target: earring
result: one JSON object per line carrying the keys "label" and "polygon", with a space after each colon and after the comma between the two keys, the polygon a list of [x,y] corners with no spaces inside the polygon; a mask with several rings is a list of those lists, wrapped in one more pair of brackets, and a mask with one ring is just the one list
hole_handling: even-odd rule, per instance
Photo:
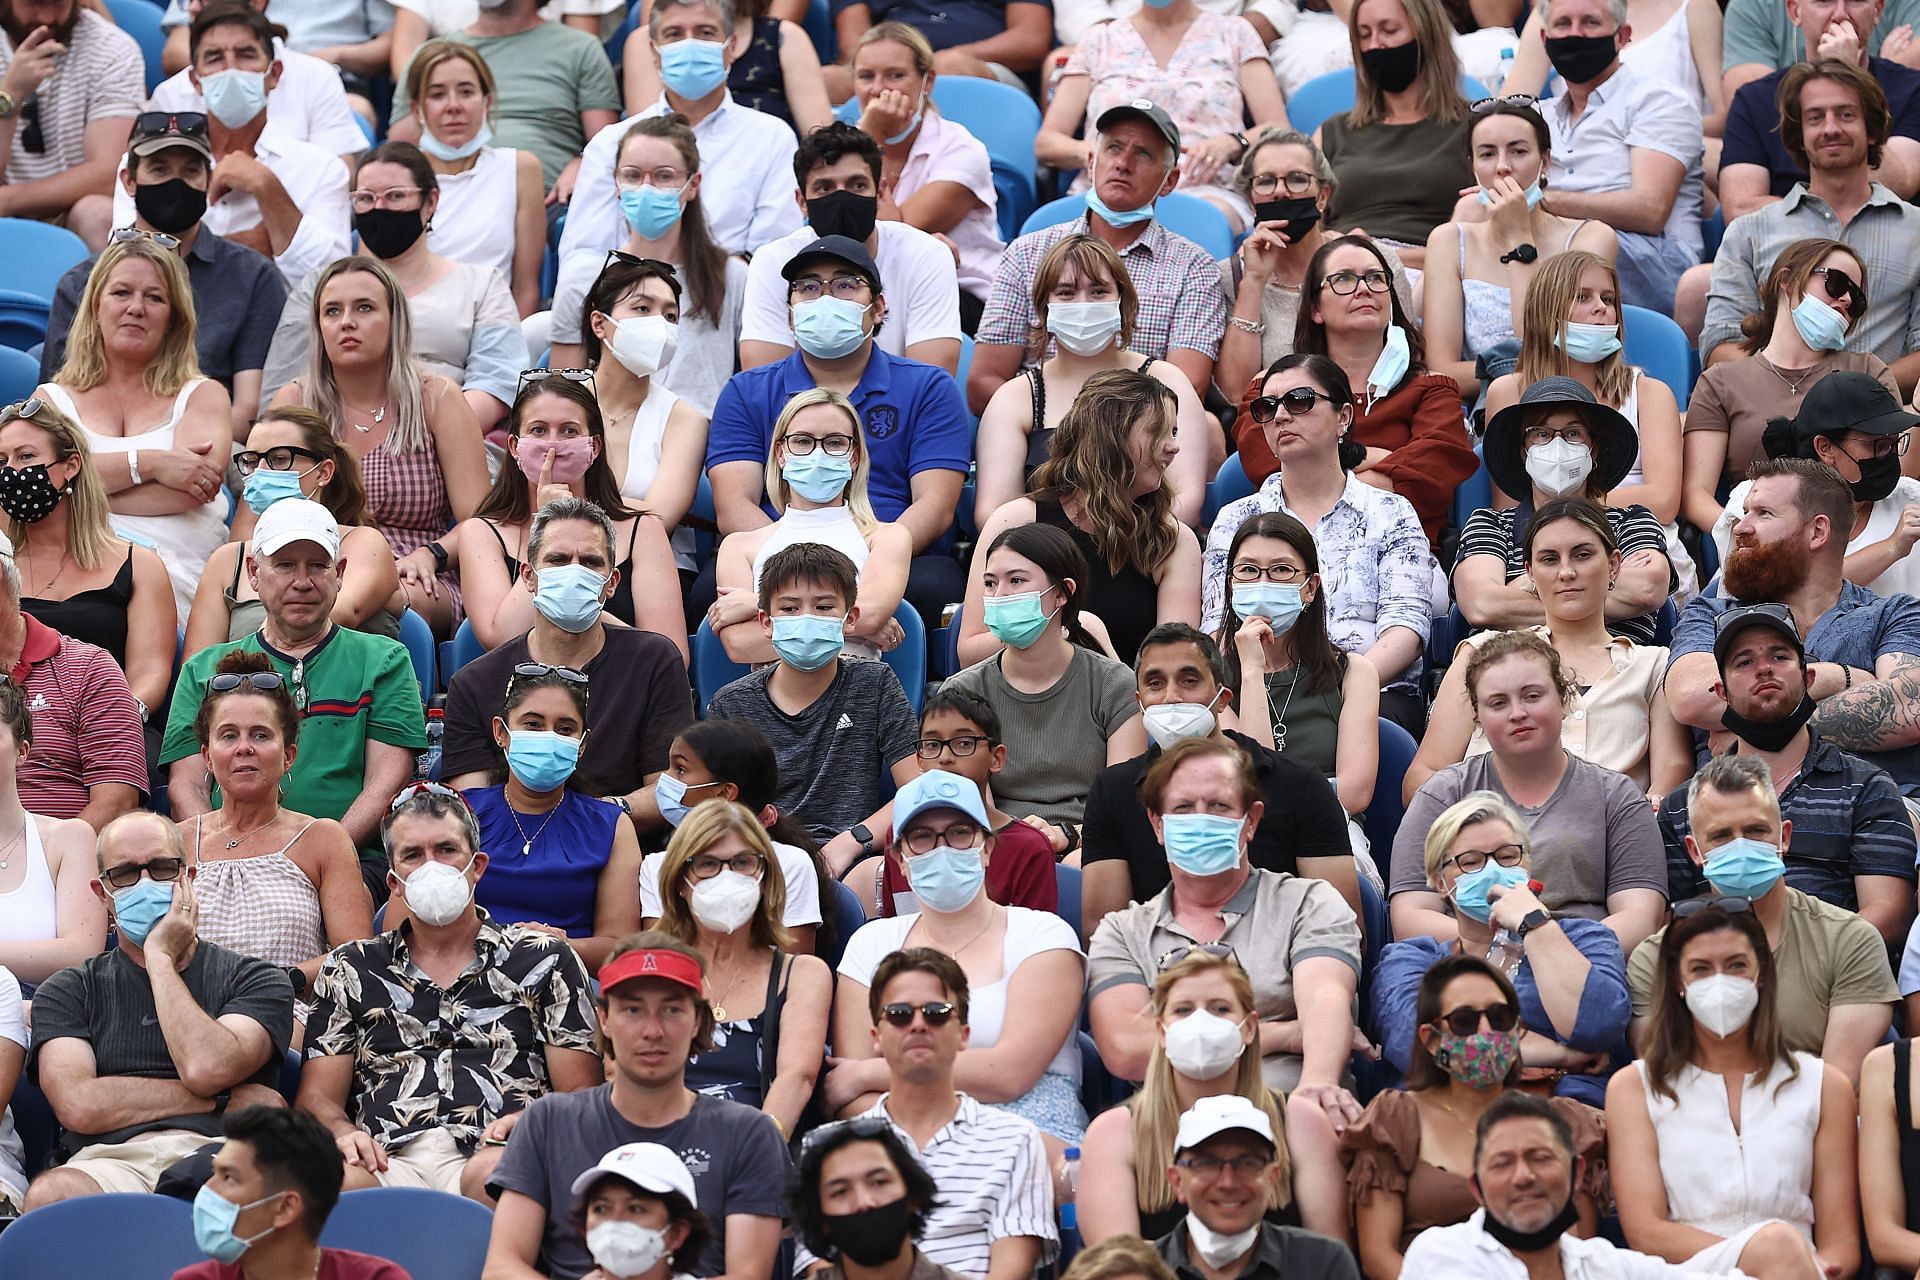
{"label": "earring", "polygon": [[1450,1062],[1451,1055],[1449,1047],[1443,1045],[1432,1052],[1431,1056],[1435,1066],[1442,1070],[1446,1070]]}
{"label": "earring", "polygon": [[1615,590],[1617,583],[1617,579],[1610,578],[1608,586],[1608,590],[1611,591]]}

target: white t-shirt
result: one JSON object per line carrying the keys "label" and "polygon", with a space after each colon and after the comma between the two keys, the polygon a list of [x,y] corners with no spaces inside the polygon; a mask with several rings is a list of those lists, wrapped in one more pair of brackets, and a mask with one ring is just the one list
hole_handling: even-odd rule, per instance
{"label": "white t-shirt", "polygon": [[[970,985],[967,1023],[971,1030],[967,1047],[981,1049],[995,1046],[1007,1019],[1007,999],[1010,982],[1021,963],[1031,956],[1054,950],[1066,950],[1084,956],[1076,931],[1056,914],[1008,905],[1003,956],[1003,978],[992,984]],[[872,920],[856,931],[846,945],[838,973],[870,988],[874,971],[884,957],[899,949],[919,917],[919,913]],[[1046,1070],[1080,1081],[1081,1073],[1077,1039],[1071,1031]]]}
{"label": "white t-shirt", "polygon": [[[281,77],[268,96],[267,109],[274,128],[299,141],[311,143],[339,156],[368,149],[368,139],[352,115],[338,68],[330,62],[290,49],[276,38],[273,55],[281,62]],[[185,69],[155,87],[149,108],[158,111],[206,111],[204,96],[195,89]]]}
{"label": "white t-shirt", "polygon": [[[475,21],[479,10],[478,0],[391,0],[395,9],[413,13],[425,19],[432,39],[464,29]],[[627,0],[550,0],[539,9],[539,17],[556,22],[568,15],[602,16],[624,12]],[[612,25],[602,22],[602,37],[609,35],[618,24],[617,18]]]}
{"label": "white t-shirt", "polygon": [[[16,1131],[10,1110],[0,1110],[0,1192],[5,1192],[17,1206],[24,1200],[27,1184],[24,1168],[24,1146]],[[9,970],[0,965],[0,1038],[18,1045],[23,1051],[30,1047],[19,983]]]}
{"label": "white t-shirt", "polygon": [[[875,260],[888,310],[876,343],[891,355],[905,355],[907,346],[941,338],[960,339],[957,268],[951,249],[934,237],[901,221],[877,221]],[[758,249],[750,260],[740,340],[773,343],[792,350],[794,341],[787,305],[787,282],[780,272],[797,253],[820,237],[809,225],[804,226]]]}
{"label": "white t-shirt", "polygon": [[[1847,555],[1888,539],[1906,506],[1920,504],[1920,482],[1902,475],[1888,496],[1873,504],[1866,524],[1859,535],[1848,541]],[[1899,593],[1920,595],[1920,555],[1910,554],[1899,559],[1872,581],[1857,584],[1883,596]],[[1731,546],[1733,525],[1745,515],[1744,501],[1751,483],[1743,480],[1731,490],[1724,511],[1711,532],[1723,564]]]}
{"label": "white t-shirt", "polygon": [[[813,862],[804,851],[794,846],[775,841],[773,846],[785,880],[787,897],[783,925],[793,927],[819,924],[822,920],[817,882]],[[640,892],[643,919],[658,918],[662,912],[659,880],[666,853],[657,851],[644,857],[640,878]]]}

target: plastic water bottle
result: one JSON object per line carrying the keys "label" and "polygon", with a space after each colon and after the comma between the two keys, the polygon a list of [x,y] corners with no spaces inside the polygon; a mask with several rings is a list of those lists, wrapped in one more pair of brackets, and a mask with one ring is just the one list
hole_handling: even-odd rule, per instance
{"label": "plastic water bottle", "polygon": [[1080,1151],[1078,1147],[1066,1147],[1063,1153],[1062,1166],[1062,1179],[1065,1185],[1065,1190],[1059,1210],[1061,1227],[1065,1231],[1077,1231],[1077,1182]]}
{"label": "plastic water bottle", "polygon": [[1486,956],[1488,963],[1499,969],[1512,980],[1524,957],[1524,942],[1519,935],[1504,927],[1496,931]]}
{"label": "plastic water bottle", "polygon": [[1498,94],[1510,76],[1516,59],[1516,50],[1512,47],[1505,47],[1500,50],[1498,67],[1499,78],[1497,83],[1489,87],[1493,93]]}
{"label": "plastic water bottle", "polygon": [[438,781],[441,776],[443,745],[445,694],[436,694],[426,710],[425,726],[427,739],[426,749],[418,754],[416,761],[416,779]]}

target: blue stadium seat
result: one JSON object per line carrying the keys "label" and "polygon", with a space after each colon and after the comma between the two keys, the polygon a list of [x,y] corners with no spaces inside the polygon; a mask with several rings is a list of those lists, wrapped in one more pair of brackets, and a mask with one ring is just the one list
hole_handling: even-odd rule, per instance
{"label": "blue stadium seat", "polygon": [[1363,816],[1363,827],[1368,838],[1376,864],[1390,863],[1394,837],[1404,812],[1401,784],[1417,750],[1417,743],[1405,729],[1392,721],[1381,717],[1378,724],[1379,742],[1379,762],[1373,798]]}
{"label": "blue stadium seat", "polygon": [[1686,410],[1695,376],[1691,362],[1692,350],[1684,332],[1674,320],[1658,312],[1632,305],[1622,305],[1622,333],[1625,359],[1666,384],[1673,392],[1681,412]]}
{"label": "blue stadium seat", "polygon": [[1080,868],[1057,863],[1056,868],[1056,880],[1057,900],[1055,912],[1079,935],[1081,930],[1082,896],[1082,873]]}
{"label": "blue stadium seat", "polygon": [[[1355,104],[1355,80],[1352,68],[1348,67],[1316,77],[1302,84],[1286,100],[1286,109],[1289,121],[1295,129],[1310,135],[1329,117],[1352,109]],[[1488,90],[1475,78],[1462,74],[1459,84],[1461,93],[1469,103],[1490,96]]]}
{"label": "blue stadium seat", "polygon": [[1670,597],[1663,601],[1657,615],[1653,644],[1660,647],[1667,647],[1671,645],[1673,633],[1679,619],[1679,614]]}
{"label": "blue stadium seat", "polygon": [[37,1085],[23,1074],[20,1078],[11,1097],[10,1108],[16,1132],[22,1141],[24,1152],[24,1172],[30,1178],[46,1167],[52,1150],[58,1138],[59,1126],[49,1101]]}
{"label": "blue stadium seat", "polygon": [[463,667],[483,654],[486,650],[480,643],[470,620],[463,620],[453,639],[441,645],[439,651],[439,666],[445,680],[450,684],[455,674]]}
{"label": "blue stadium seat", "polygon": [[486,1207],[458,1195],[417,1188],[383,1187],[343,1193],[330,1216],[319,1241],[326,1247],[355,1250],[391,1260],[417,1280],[474,1280],[484,1267],[493,1214]]}
{"label": "blue stadium seat", "polygon": [[959,671],[962,667],[958,654],[958,641],[962,626],[962,606],[956,605],[946,627],[941,629],[945,635],[940,661],[943,678]]}
{"label": "blue stadium seat", "polygon": [[961,125],[984,145],[990,157],[998,202],[998,218],[1002,239],[1011,240],[1038,202],[1034,144],[1042,122],[1041,111],[1030,96],[999,81],[957,76],[937,77],[931,96],[942,115]]}
{"label": "blue stadium seat", "polygon": [[1252,495],[1257,489],[1245,470],[1243,458],[1236,452],[1227,456],[1215,477],[1214,484],[1217,488],[1218,507],[1223,508],[1231,503]]}
{"label": "blue stadium seat", "polygon": [[848,941],[855,932],[867,922],[866,912],[857,894],[843,882],[835,880],[831,882],[836,904],[836,936],[831,947],[820,957],[828,964],[830,972],[836,972]]}
{"label": "blue stadium seat", "polygon": [[[1493,488],[1490,474],[1482,461],[1473,474],[1456,488],[1451,513],[1451,521],[1455,529],[1463,529],[1468,518],[1476,511],[1493,507]],[[1476,455],[1480,454],[1480,446],[1475,444]]]}
{"label": "blue stadium seat", "polygon": [[28,398],[39,383],[39,362],[33,355],[11,346],[0,346],[0,403],[10,404]]}
{"label": "blue stadium seat", "polygon": [[[1231,255],[1233,248],[1233,234],[1225,215],[1204,200],[1177,191],[1159,198],[1155,206],[1156,217],[1170,230],[1193,241],[1214,258],[1223,259]],[[1021,235],[1078,218],[1086,209],[1084,194],[1062,197],[1038,208],[1020,227]]]}
{"label": "blue stadium seat", "polygon": [[0,344],[24,350],[44,341],[51,301],[59,281],[66,271],[90,256],[85,243],[76,234],[54,225],[30,220],[8,218],[0,219]]}
{"label": "blue stadium seat", "polygon": [[621,23],[604,42],[605,51],[618,76],[622,65],[626,41],[638,24],[641,6],[640,0],[635,0],[628,7]]}
{"label": "blue stadium seat", "polygon": [[165,34],[161,21],[163,8],[143,0],[107,0],[107,7],[114,23],[135,40],[140,47],[144,64],[146,90],[150,95],[166,76],[162,63]]}
{"label": "blue stadium seat", "polygon": [[399,617],[399,638],[409,652],[421,690],[423,702],[430,701],[436,689],[435,644],[431,630],[424,618],[408,608]]}
{"label": "blue stadium seat", "polygon": [[109,1194],[54,1202],[18,1219],[0,1235],[0,1275],[9,1280],[68,1280],[81,1276],[166,1276],[206,1258],[195,1242],[190,1205],[177,1198],[147,1194]]}
{"label": "blue stadium seat", "polygon": [[749,673],[750,667],[732,660],[708,620],[703,617],[692,640],[692,676],[696,693],[699,713],[704,718],[706,708],[714,694],[724,685]]}
{"label": "blue stadium seat", "polygon": [[806,32],[823,66],[838,61],[839,53],[829,0],[811,0],[801,25]]}

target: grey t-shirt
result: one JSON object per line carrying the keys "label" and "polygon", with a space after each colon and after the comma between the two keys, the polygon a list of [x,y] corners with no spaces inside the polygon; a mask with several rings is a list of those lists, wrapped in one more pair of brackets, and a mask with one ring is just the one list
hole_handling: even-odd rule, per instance
{"label": "grey t-shirt", "polygon": [[1006,766],[992,781],[995,803],[1015,817],[1039,816],[1049,821],[1080,822],[1094,779],[1107,764],[1107,740],[1138,711],[1132,670],[1113,659],[1076,645],[1067,671],[1053,687],[1035,695],[1015,690],[1000,670],[1001,653],[958,672],[945,683],[983,699],[998,715],[1008,752]]}
{"label": "grey t-shirt", "polygon": [[1572,756],[1559,788],[1539,807],[1515,803],[1500,782],[1491,753],[1482,753],[1438,772],[1418,791],[1400,823],[1393,848],[1390,893],[1428,889],[1423,856],[1426,833],[1440,813],[1472,791],[1489,789],[1515,805],[1527,823],[1532,851],[1529,866],[1544,886],[1540,900],[1552,911],[1594,919],[1605,918],[1609,894],[1640,887],[1668,894],[1664,852],[1655,815],[1644,794],[1627,776]]}
{"label": "grey t-shirt", "polygon": [[918,722],[893,670],[882,662],[841,658],[837,675],[827,691],[796,715],[789,715],[774,703],[767,688],[777,663],[731,682],[714,694],[705,717],[743,720],[759,729],[774,747],[779,773],[776,803],[781,812],[798,816],[818,839],[827,840],[868,818],[883,802],[879,780],[895,764],[914,755]]}
{"label": "grey t-shirt", "polygon": [[725,1222],[730,1214],[782,1218],[783,1194],[790,1167],[788,1152],[775,1124],[760,1110],[703,1094],[696,1095],[691,1111],[680,1121],[657,1129],[632,1125],[613,1108],[610,1084],[580,1091],[547,1095],[528,1105],[486,1189],[497,1197],[503,1189],[518,1192],[538,1202],[548,1212],[541,1252],[544,1273],[558,1280],[575,1280],[595,1267],[580,1233],[572,1226],[572,1181],[615,1147],[634,1142],[654,1142],[668,1147],[682,1158],[693,1178],[697,1203],[711,1229],[711,1238],[693,1274],[717,1276],[726,1271]]}
{"label": "grey t-shirt", "polygon": [[[147,972],[117,947],[53,974],[34,994],[31,1075],[38,1083],[41,1052],[48,1043],[63,1038],[78,1038],[91,1044],[98,1077],[180,1078],[158,1020],[156,1004]],[[215,1019],[231,1014],[247,1016],[267,1030],[273,1052],[248,1082],[277,1088],[292,1030],[293,994],[286,970],[202,940],[181,976],[199,1008]],[[91,1144],[118,1143],[145,1131],[181,1128],[213,1137],[221,1132],[222,1116],[211,1113],[151,1120],[100,1134],[79,1134],[62,1128],[62,1144],[69,1153]]]}

